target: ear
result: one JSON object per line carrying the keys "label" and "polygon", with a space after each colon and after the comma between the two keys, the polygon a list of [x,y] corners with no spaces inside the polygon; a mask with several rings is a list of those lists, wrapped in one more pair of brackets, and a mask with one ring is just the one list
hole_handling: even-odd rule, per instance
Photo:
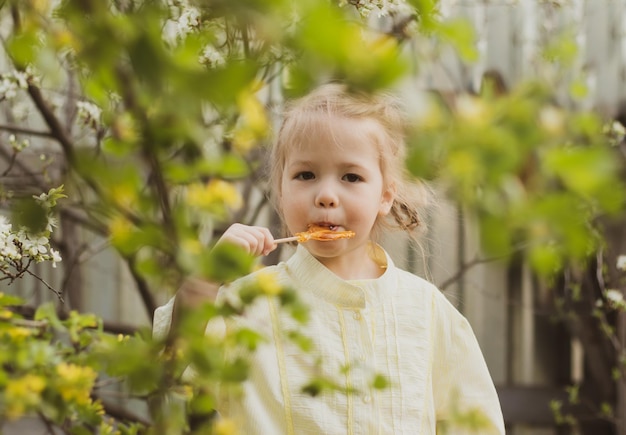
{"label": "ear", "polygon": [[382,216],[386,216],[390,211],[394,201],[396,197],[397,189],[395,183],[390,183],[382,193],[381,198],[378,215]]}

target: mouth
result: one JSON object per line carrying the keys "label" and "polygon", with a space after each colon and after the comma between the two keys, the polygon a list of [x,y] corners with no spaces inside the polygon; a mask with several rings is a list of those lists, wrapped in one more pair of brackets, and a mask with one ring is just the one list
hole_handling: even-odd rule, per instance
{"label": "mouth", "polygon": [[328,222],[319,222],[314,224],[310,224],[307,231],[303,233],[296,233],[297,236],[302,236],[304,241],[309,240],[330,241],[334,241],[334,240],[351,238],[355,236],[355,232],[348,230],[340,230],[338,225]]}
{"label": "mouth", "polygon": [[316,228],[319,229],[327,229],[333,231],[338,231],[340,227],[337,225],[332,223],[326,222],[316,222],[318,223],[313,223],[308,225],[308,230],[311,230]]}

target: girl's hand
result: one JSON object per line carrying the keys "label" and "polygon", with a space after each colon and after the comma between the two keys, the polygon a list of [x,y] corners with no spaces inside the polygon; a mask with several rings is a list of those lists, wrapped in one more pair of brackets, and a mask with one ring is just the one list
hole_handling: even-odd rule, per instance
{"label": "girl's hand", "polygon": [[[216,244],[227,243],[231,243],[243,248],[249,253],[257,256],[262,255],[266,255],[273,251],[277,246],[271,233],[267,228],[255,226],[251,226],[235,223],[228,228],[220,238]],[[186,279],[177,292],[174,308],[173,321],[177,320],[180,315],[179,311],[184,308],[192,308],[201,305],[202,303],[215,300],[220,284],[207,281],[192,277]]]}
{"label": "girl's hand", "polygon": [[217,244],[226,243],[230,243],[243,248],[249,253],[256,256],[267,255],[274,250],[277,246],[271,233],[267,228],[258,226],[250,226],[238,223],[235,223],[228,228],[218,240]]}

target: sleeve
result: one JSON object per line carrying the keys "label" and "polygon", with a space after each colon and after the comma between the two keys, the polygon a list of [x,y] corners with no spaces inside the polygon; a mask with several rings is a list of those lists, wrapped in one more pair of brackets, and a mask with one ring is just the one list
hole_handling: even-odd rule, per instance
{"label": "sleeve", "polygon": [[[171,325],[175,299],[174,295],[166,304],[155,309],[153,321],[152,334],[154,339],[164,339],[169,332]],[[210,320],[207,324],[205,334],[223,337],[225,334],[225,323],[223,317],[217,317]],[[221,288],[216,303],[218,303],[225,299]]]}
{"label": "sleeve", "polygon": [[472,433],[504,435],[505,431],[499,398],[477,340],[469,323],[441,294],[436,304],[434,316],[433,392],[435,403],[435,409],[438,425],[446,426],[451,433]]}
{"label": "sleeve", "polygon": [[[155,309],[154,315],[152,332],[153,338],[160,340],[165,339],[170,330],[175,300],[175,296],[173,296],[166,304]],[[205,334],[223,338],[226,334],[226,326],[224,318],[220,317],[215,317],[208,322],[205,330]],[[191,366],[186,368],[182,376],[183,381],[191,382],[197,376],[195,370]]]}

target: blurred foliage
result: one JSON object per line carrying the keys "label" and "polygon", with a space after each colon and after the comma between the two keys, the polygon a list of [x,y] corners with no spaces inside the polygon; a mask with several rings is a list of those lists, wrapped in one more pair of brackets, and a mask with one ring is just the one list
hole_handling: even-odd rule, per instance
{"label": "blurred foliage", "polygon": [[[406,41],[433,46],[435,54],[450,46],[464,62],[476,60],[475,33],[465,21],[440,19],[436,0],[389,1],[259,0],[234,1],[82,0],[9,0],[0,3],[1,34],[7,51],[0,83],[0,103],[7,107],[9,125],[0,128],[13,136],[1,144],[7,168],[2,175],[1,201],[13,210],[14,226],[52,233],[50,211],[30,199],[42,192],[59,217],[101,236],[128,264],[149,312],[155,308],[155,289],[175,290],[184,276],[195,275],[222,281],[248,273],[254,266],[253,260],[227,247],[220,252],[210,249],[221,229],[233,220],[253,222],[266,203],[263,159],[282,98],[302,95],[319,83],[338,78],[352,87],[371,91],[392,88],[412,72]],[[462,93],[451,102],[441,96],[424,97],[424,109],[413,118],[407,167],[415,175],[439,183],[446,194],[477,218],[486,252],[504,256],[522,252],[541,276],[551,277],[572,263],[584,263],[604,241],[597,222],[623,211],[622,159],[618,152],[622,134],[597,116],[560,101],[555,83],[528,81],[502,93],[487,85],[478,94]],[[97,318],[72,311],[61,317],[52,305],[41,306],[30,319],[19,313],[25,303],[7,296],[0,297],[3,359],[0,375],[0,422],[35,415],[50,428],[56,426],[70,433],[233,433],[233,421],[212,421],[216,381],[237,385],[247,374],[246,360],[226,357],[234,348],[254,349],[263,338],[253,331],[242,331],[223,339],[199,334],[206,320],[240,312],[258,297],[276,297],[298,322],[308,318],[293,289],[283,289],[261,274],[260,281],[242,291],[244,306],[205,306],[189,314],[173,334],[153,340],[147,330],[123,337],[106,333]],[[566,69],[576,56],[569,39],[562,37],[545,48],[545,60]],[[80,259],[71,248],[76,241],[61,234],[55,243],[64,258],[66,279]],[[135,414],[117,412],[106,395],[141,402],[148,410]],[[339,388],[331,379],[311,379],[310,393]],[[576,77],[569,84],[568,103],[586,95]],[[291,331],[291,337],[303,351],[312,351],[305,336]],[[460,414],[459,423],[473,427],[481,416]],[[183,375],[190,363],[199,374],[191,386]],[[385,13],[388,26],[371,26],[376,13]],[[384,389],[388,381],[377,376],[371,384]]]}
{"label": "blurred foliage", "polygon": [[492,255],[505,257],[516,251],[525,252],[534,270],[544,277],[552,277],[571,261],[582,265],[602,244],[603,240],[594,229],[594,221],[601,217],[614,216],[623,211],[624,193],[620,172],[623,165],[617,147],[612,146],[605,133],[605,124],[599,115],[570,110],[555,103],[552,90],[544,84],[528,81],[501,95],[491,95],[487,89],[480,95],[460,94],[448,105],[441,98],[431,97],[429,110],[416,117],[407,165],[414,174],[439,182],[442,189],[464,208],[477,216],[483,247]]}

